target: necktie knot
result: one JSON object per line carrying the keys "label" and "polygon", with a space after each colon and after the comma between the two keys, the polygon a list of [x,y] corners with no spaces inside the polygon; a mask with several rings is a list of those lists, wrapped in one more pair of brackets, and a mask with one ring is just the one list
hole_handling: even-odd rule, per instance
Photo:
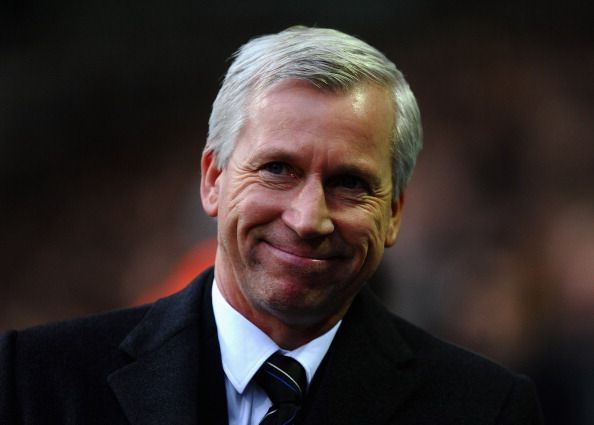
{"label": "necktie knot", "polygon": [[287,424],[292,424],[301,406],[305,393],[307,385],[307,380],[305,371],[302,365],[296,360],[287,356],[275,353],[265,361],[255,376],[256,381],[264,390],[272,402],[272,406],[260,424],[274,424],[278,423]]}

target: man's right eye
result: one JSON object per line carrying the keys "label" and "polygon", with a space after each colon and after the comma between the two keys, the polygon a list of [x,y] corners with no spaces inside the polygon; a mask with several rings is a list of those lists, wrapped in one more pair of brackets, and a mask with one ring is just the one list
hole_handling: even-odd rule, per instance
{"label": "man's right eye", "polygon": [[274,174],[280,175],[285,173],[289,170],[288,169],[287,165],[281,162],[271,162],[264,165],[263,169],[273,174]]}

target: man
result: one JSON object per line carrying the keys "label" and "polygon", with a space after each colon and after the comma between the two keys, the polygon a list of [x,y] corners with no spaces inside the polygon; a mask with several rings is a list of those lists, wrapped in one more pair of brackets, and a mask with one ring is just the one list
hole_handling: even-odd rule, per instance
{"label": "man", "polygon": [[386,311],[364,287],[382,258],[384,248],[396,242],[404,200],[404,190],[421,146],[420,118],[415,99],[401,74],[380,52],[359,40],[333,30],[294,27],[275,35],[256,38],[240,48],[212,108],[208,140],[202,158],[201,198],[206,213],[218,219],[218,242],[215,265],[180,293],[147,306],[4,335],[1,345],[1,423],[218,424],[540,424],[538,403],[529,381],[481,358],[437,340]]}

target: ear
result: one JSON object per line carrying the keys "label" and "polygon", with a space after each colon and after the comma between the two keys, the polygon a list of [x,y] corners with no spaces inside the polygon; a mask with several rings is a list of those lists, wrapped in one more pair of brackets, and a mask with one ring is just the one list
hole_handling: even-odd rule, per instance
{"label": "ear", "polygon": [[218,214],[219,188],[220,183],[219,178],[223,171],[217,167],[214,151],[210,151],[203,153],[201,161],[201,175],[200,192],[203,208],[208,215],[215,218]]}
{"label": "ear", "polygon": [[404,192],[401,192],[398,198],[392,200],[391,211],[391,218],[390,216],[387,232],[385,243],[385,246],[388,247],[392,246],[395,242],[399,232],[401,220],[405,197],[404,196]]}

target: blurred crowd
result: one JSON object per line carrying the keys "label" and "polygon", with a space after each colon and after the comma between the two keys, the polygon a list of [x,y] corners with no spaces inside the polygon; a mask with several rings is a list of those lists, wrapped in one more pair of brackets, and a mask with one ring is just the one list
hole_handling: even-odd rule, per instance
{"label": "blurred crowd", "polygon": [[426,146],[410,186],[401,235],[382,270],[399,283],[396,290],[385,289],[397,311],[442,336],[529,374],[538,384],[548,424],[594,424],[594,119],[594,81],[587,75],[594,71],[594,56],[591,51],[555,46],[540,47],[531,43],[513,44],[510,39],[487,37],[476,39],[462,38],[443,40],[428,50],[411,72],[421,78],[421,104],[425,113]]}

